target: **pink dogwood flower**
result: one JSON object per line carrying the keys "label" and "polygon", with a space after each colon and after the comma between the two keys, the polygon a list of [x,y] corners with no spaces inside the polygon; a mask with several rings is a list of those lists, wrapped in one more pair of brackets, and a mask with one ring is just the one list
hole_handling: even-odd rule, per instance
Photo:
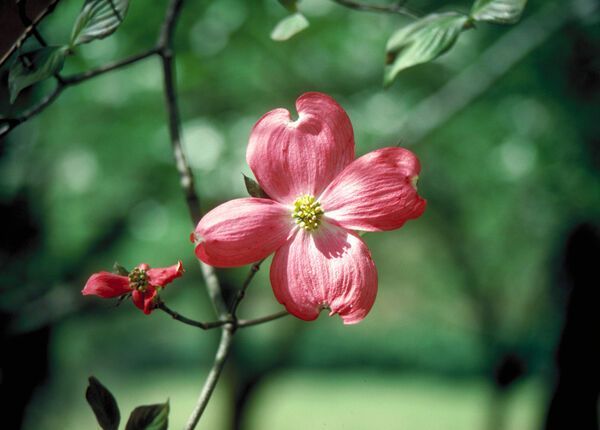
{"label": "pink dogwood flower", "polygon": [[164,268],[152,268],[147,264],[140,264],[135,268],[126,276],[103,271],[92,275],[88,280],[82,292],[83,295],[95,295],[104,298],[110,298],[119,297],[131,294],[133,303],[146,314],[150,314],[155,307],[157,295],[157,290],[164,287],[183,274],[184,270],[181,260],[177,264]]}
{"label": "pink dogwood flower", "polygon": [[293,315],[307,321],[316,319],[322,309],[330,309],[330,315],[339,314],[345,324],[357,323],[365,317],[373,305],[377,291],[377,272],[369,250],[356,231],[382,231],[400,228],[407,220],[419,217],[427,204],[418,194],[415,186],[420,170],[419,161],[413,153],[400,147],[389,147],[376,150],[355,160],[353,128],[347,114],[332,98],[324,94],[312,92],[301,95],[295,103],[299,119],[293,120],[286,109],[275,109],[264,115],[253,127],[247,149],[247,161],[259,184],[270,198],[240,198],[222,204],[205,215],[195,228],[196,256],[204,262],[217,267],[241,266],[261,260],[274,252],[269,278],[276,298]]}

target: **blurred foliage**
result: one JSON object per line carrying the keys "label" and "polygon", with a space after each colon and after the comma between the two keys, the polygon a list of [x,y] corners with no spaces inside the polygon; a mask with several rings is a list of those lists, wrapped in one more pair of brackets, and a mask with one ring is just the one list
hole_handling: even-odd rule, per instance
{"label": "blurred foliage", "polygon": [[[379,296],[369,317],[358,326],[344,327],[339,320],[322,315],[316,323],[304,323],[291,318],[239,333],[228,382],[243,372],[259,372],[269,368],[329,370],[319,380],[330,379],[335,393],[365,388],[363,384],[336,383],[336,372],[346,369],[370,379],[367,369],[395,373],[419,372],[459,380],[491,380],[494,368],[506,353],[516,354],[524,361],[528,377],[548,378],[561,319],[556,279],[558,249],[566,232],[579,221],[600,219],[598,47],[600,36],[597,11],[590,14],[587,1],[530,0],[521,23],[513,28],[480,25],[437,62],[406,70],[388,90],[381,88],[385,43],[390,34],[410,20],[400,16],[350,11],[325,0],[303,0],[300,5],[311,26],[284,44],[271,41],[270,31],[287,13],[276,1],[221,0],[186,4],[176,36],[179,101],[183,118],[184,142],[205,211],[225,200],[246,195],[242,174],[251,175],[244,159],[250,127],[264,112],[279,106],[291,108],[298,94],[312,90],[330,93],[347,110],[354,125],[358,155],[399,142],[419,155],[423,168],[418,188],[429,204],[424,216],[395,232],[365,235],[380,273]],[[2,144],[0,159],[0,196],[2,207],[12,211],[2,256],[1,308],[13,316],[11,329],[19,332],[52,325],[49,384],[39,392],[36,405],[52,405],[52,393],[74,400],[74,409],[83,410],[86,376],[94,373],[131,407],[144,386],[144,401],[162,401],[170,395],[174,424],[188,413],[203,375],[196,366],[212,362],[216,333],[202,333],[170,321],[166,315],[143,316],[128,302],[118,307],[78,295],[89,273],[110,268],[115,260],[128,267],[143,261],[160,267],[182,259],[188,273],[164,291],[165,302],[185,315],[209,321],[212,313],[189,240],[191,227],[170,152],[158,60],[149,59],[67,90],[49,110],[14,131]],[[471,64],[479,64],[483,76],[496,64],[479,63],[489,46],[506,32],[517,31],[540,40],[534,51],[520,59],[488,89],[474,95],[467,106],[433,127],[429,117],[410,115],[423,99],[438,95],[447,82]],[[75,48],[78,53],[65,61],[64,73],[79,72],[152,47],[164,9],[132,2],[127,19],[112,37]],[[268,285],[268,261],[250,288],[240,311],[243,317],[259,316],[279,308]],[[52,45],[68,39],[81,2],[63,2],[39,29]],[[22,92],[12,112],[42,98],[50,83]],[[72,428],[46,419],[43,407],[30,415],[27,428]],[[544,22],[527,20],[551,9],[566,16],[560,25],[544,27]],[[238,288],[246,272],[245,268],[219,272],[227,288]],[[414,9],[424,13],[440,6],[434,0],[410,1]],[[448,9],[469,12],[470,2],[447,3]],[[268,428],[263,418],[251,415],[254,428]],[[455,88],[457,94],[471,94],[477,83],[473,87]],[[414,140],[406,130],[427,130]],[[520,51],[516,44],[498,64]],[[426,403],[430,396],[422,391],[414,397]],[[389,389],[403,380],[389,378]],[[144,376],[157,373],[155,385]],[[376,390],[366,402],[377,403]],[[257,398],[273,399],[269,390]],[[442,98],[441,109],[452,105]]]}

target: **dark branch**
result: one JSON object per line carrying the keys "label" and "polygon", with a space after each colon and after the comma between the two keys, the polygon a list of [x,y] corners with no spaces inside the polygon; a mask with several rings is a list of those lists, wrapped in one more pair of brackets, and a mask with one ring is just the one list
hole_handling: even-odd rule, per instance
{"label": "dark branch", "polygon": [[398,14],[406,16],[414,19],[418,19],[420,17],[402,4],[405,2],[387,5],[378,5],[363,3],[357,1],[351,0],[331,0],[338,4],[347,8],[359,11],[364,11],[384,13]]}
{"label": "dark branch", "polygon": [[[21,21],[24,27],[28,28],[29,26],[32,30],[31,31],[35,38],[42,47],[47,47],[48,45],[44,38],[39,32],[29,17],[28,17],[26,12],[27,0],[21,0],[18,4],[18,10]],[[54,73],[53,75],[60,84],[64,84],[63,79],[59,73]]]}
{"label": "dark branch", "polygon": [[21,0],[18,4],[18,10],[19,16],[23,26],[27,28],[31,26],[31,31],[34,36],[38,42],[41,46],[46,47],[47,43],[38,31],[29,17],[28,17],[26,12],[27,0]]}

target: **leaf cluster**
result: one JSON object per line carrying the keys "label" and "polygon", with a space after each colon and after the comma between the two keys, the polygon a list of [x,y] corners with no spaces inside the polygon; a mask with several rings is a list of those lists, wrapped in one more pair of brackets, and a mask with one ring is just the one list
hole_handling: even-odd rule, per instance
{"label": "leaf cluster", "polygon": [[[420,64],[431,62],[452,48],[463,31],[474,28],[476,22],[485,22],[497,24],[513,24],[519,21],[525,7],[527,0],[475,0],[468,15],[455,12],[439,13],[433,13],[419,19],[397,30],[388,40],[386,47],[386,57],[384,71],[384,86],[390,86],[401,71]],[[286,41],[309,26],[308,20],[298,10],[298,0],[278,0],[291,13],[278,23],[271,33],[271,39],[278,41]],[[360,6],[364,9],[375,10],[375,6],[352,3],[355,9]],[[397,8],[388,8],[388,13],[398,12]],[[340,2],[340,4],[349,6],[349,2]],[[379,7],[378,11],[385,11],[384,7]]]}
{"label": "leaf cluster", "polygon": [[[91,375],[85,395],[87,400],[95,415],[98,423],[102,430],[118,430],[121,416],[116,400],[110,391],[96,378]],[[130,415],[124,430],[168,430],[169,401],[164,403],[139,406],[134,409]]]}
{"label": "leaf cluster", "polygon": [[428,15],[409,25],[402,28],[394,33],[387,42],[386,51],[386,64],[384,72],[384,85],[390,85],[402,70],[434,60],[452,48],[463,31],[474,28],[476,22],[486,22],[498,24],[514,24],[519,20],[523,11],[527,0],[475,0],[468,16],[454,12]]}

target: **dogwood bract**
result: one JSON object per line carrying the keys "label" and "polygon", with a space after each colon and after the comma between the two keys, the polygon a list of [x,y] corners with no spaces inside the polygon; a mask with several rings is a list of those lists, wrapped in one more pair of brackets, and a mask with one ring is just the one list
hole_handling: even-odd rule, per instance
{"label": "dogwood bract", "polygon": [[133,303],[146,314],[150,314],[155,307],[155,300],[158,289],[164,287],[183,274],[184,270],[180,260],[177,264],[164,268],[152,268],[147,264],[140,264],[135,268],[126,276],[103,271],[92,275],[88,280],[82,292],[83,295],[95,295],[104,298],[113,298],[131,294]]}
{"label": "dogwood bract", "polygon": [[373,305],[377,291],[377,271],[368,248],[355,231],[380,231],[397,229],[410,219],[417,218],[423,213],[426,203],[417,193],[415,184],[420,170],[419,161],[411,151],[398,147],[387,147],[369,153],[355,160],[353,128],[347,114],[332,98],[324,94],[312,92],[303,95],[295,102],[299,119],[293,120],[286,109],[275,109],[264,115],[253,127],[247,149],[247,161],[259,184],[270,198],[241,198],[224,203],[206,214],[197,225],[194,235],[197,243],[194,253],[205,263],[219,267],[241,266],[258,261],[275,252],[270,271],[270,278],[275,297],[292,314],[304,320],[315,320],[322,309],[330,308],[330,315],[338,313],[346,324],[357,323],[365,317]]}

